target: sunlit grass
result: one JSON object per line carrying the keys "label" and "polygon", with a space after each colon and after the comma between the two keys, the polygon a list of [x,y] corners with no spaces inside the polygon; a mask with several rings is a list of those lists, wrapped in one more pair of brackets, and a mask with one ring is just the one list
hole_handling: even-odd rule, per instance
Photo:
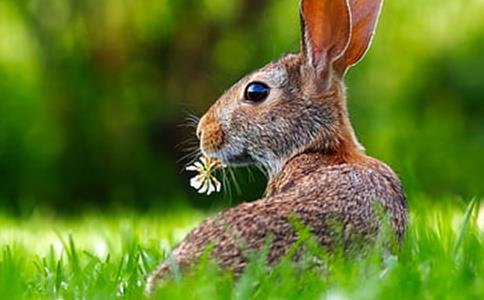
{"label": "sunlit grass", "polygon": [[[250,264],[245,275],[237,281],[227,274],[221,274],[210,263],[203,263],[193,272],[163,286],[157,296],[161,299],[400,299],[445,299],[449,298],[468,299],[478,299],[484,297],[484,237],[482,225],[483,212],[477,199],[467,206],[448,203],[439,205],[418,204],[417,200],[429,203],[427,199],[414,199],[411,221],[406,241],[398,254],[392,255],[378,249],[365,260],[356,262],[339,257],[328,258],[327,265],[324,270],[295,267],[291,260],[284,261],[275,268],[270,269],[266,266],[262,255]],[[143,297],[143,289],[146,276],[184,235],[201,220],[202,215],[191,211],[181,211],[168,215],[121,215],[115,216],[91,215],[73,220],[61,220],[38,215],[28,220],[17,220],[6,217],[0,217],[0,299],[112,299],[119,298],[138,299]]]}

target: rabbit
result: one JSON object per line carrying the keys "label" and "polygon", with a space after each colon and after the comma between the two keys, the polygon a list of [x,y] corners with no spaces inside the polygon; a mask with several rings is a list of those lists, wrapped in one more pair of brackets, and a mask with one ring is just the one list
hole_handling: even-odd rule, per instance
{"label": "rabbit", "polygon": [[348,116],[343,78],[349,68],[361,60],[370,45],[382,5],[381,0],[301,0],[300,5],[302,40],[301,52],[289,54],[251,73],[232,86],[206,113],[199,122],[197,132],[203,154],[220,160],[226,165],[238,166],[258,164],[268,171],[268,184],[263,198],[253,202],[244,203],[208,218],[190,233],[172,252],[169,258],[160,265],[147,280],[146,291],[150,293],[177,268],[184,272],[196,263],[208,245],[212,246],[210,254],[221,268],[240,274],[247,263],[245,247],[260,252],[269,237],[271,241],[267,259],[269,263],[275,263],[285,255],[298,238],[291,216],[296,216],[299,221],[308,228],[322,246],[330,247],[336,240],[334,228],[328,225],[330,219],[336,218],[341,224],[344,238],[357,234],[370,242],[380,229],[382,222],[375,210],[375,203],[381,206],[398,240],[404,237],[408,215],[405,195],[399,178],[387,165],[366,155],[356,137]]}

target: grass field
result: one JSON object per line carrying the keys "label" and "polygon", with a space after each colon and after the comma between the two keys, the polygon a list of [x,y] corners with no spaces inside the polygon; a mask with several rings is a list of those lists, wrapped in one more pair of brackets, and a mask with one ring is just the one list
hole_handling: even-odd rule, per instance
{"label": "grass field", "polygon": [[[437,205],[419,204],[430,203],[429,199],[412,198],[411,222],[405,244],[395,256],[375,248],[374,253],[364,260],[353,261],[336,256],[327,261],[325,271],[295,267],[290,259],[269,270],[261,256],[253,261],[241,279],[235,280],[228,274],[221,274],[210,263],[203,263],[191,274],[185,275],[165,284],[159,291],[157,298],[164,299],[416,299],[484,299],[484,212],[476,199],[467,204],[455,199],[444,201]],[[203,214],[187,210],[164,215],[118,215],[108,216],[91,214],[81,218],[64,220],[39,214],[23,220],[0,217],[0,299],[139,299],[144,297],[143,292],[145,277],[174,245],[194,226],[203,218]]]}

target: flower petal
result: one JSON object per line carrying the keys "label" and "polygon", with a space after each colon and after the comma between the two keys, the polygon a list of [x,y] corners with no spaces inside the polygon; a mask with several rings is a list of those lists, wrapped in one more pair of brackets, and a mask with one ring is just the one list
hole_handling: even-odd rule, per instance
{"label": "flower petal", "polygon": [[223,167],[224,167],[224,165],[222,161],[216,158],[207,158],[207,164],[209,167],[215,169],[213,170],[219,169]]}
{"label": "flower petal", "polygon": [[197,191],[201,194],[206,193],[209,187],[209,182],[205,177],[203,183],[203,184],[199,190]]}
{"label": "flower petal", "polygon": [[197,167],[195,165],[191,165],[189,166],[188,166],[184,169],[187,171],[198,171]]}
{"label": "flower petal", "polygon": [[204,182],[206,177],[203,175],[198,175],[190,179],[190,186],[197,190],[201,188]]}
{"label": "flower petal", "polygon": [[208,195],[212,194],[215,190],[215,188],[211,181],[206,180],[209,182],[208,187],[207,195]]}
{"label": "flower petal", "polygon": [[216,192],[220,192],[221,188],[221,183],[218,179],[213,176],[211,178],[213,186],[214,185]]}
{"label": "flower petal", "polygon": [[197,169],[199,172],[200,172],[205,169],[205,166],[201,163],[197,161],[197,162],[194,163],[194,165]]}
{"label": "flower petal", "polygon": [[210,159],[208,157],[202,156],[200,159],[200,160],[205,168],[206,168],[209,164]]}

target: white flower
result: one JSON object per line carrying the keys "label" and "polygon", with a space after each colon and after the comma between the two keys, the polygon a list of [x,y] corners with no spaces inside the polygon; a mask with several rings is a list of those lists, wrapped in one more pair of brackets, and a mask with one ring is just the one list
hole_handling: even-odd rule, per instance
{"label": "white flower", "polygon": [[191,171],[198,172],[198,175],[190,179],[190,185],[197,190],[202,194],[206,193],[208,196],[214,192],[220,192],[221,188],[221,184],[219,180],[214,177],[213,172],[220,168],[223,168],[224,166],[221,161],[209,157],[201,156],[200,160],[191,165],[186,168],[187,171]]}

